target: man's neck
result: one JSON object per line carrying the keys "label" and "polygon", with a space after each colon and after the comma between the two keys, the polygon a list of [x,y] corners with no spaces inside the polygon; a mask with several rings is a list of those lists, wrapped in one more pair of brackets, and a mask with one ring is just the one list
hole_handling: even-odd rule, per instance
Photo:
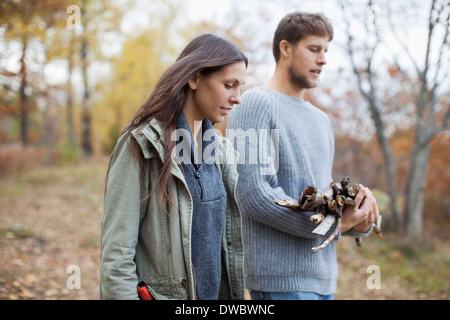
{"label": "man's neck", "polygon": [[300,88],[292,85],[289,79],[287,73],[286,75],[280,74],[282,73],[280,70],[276,69],[274,74],[267,84],[265,84],[266,87],[286,95],[301,99],[304,99],[305,91],[306,93],[306,88]]}

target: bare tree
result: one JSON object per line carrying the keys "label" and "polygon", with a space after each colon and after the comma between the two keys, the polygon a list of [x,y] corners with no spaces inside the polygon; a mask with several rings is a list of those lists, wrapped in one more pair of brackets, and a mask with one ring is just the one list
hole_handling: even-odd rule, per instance
{"label": "bare tree", "polygon": [[[414,139],[405,189],[405,205],[402,215],[396,200],[398,194],[395,183],[396,175],[395,164],[380,110],[380,101],[376,94],[375,82],[376,78],[373,63],[378,48],[383,41],[379,28],[369,28],[366,22],[364,59],[362,63],[357,63],[355,52],[355,43],[350,31],[351,27],[347,16],[347,52],[350,58],[353,71],[358,80],[359,90],[369,105],[386,166],[386,176],[389,182],[389,192],[393,204],[394,220],[397,228],[405,223],[407,235],[412,239],[418,238],[422,232],[424,193],[431,140],[440,132],[448,127],[449,109],[445,114],[442,123],[437,127],[436,122],[437,112],[436,107],[437,93],[441,84],[448,80],[448,67],[442,68],[443,61],[448,61],[449,53],[449,26],[450,4],[449,0],[431,0],[428,18],[427,35],[425,51],[425,60],[421,66],[415,59],[410,49],[402,38],[398,34],[392,22],[394,18],[388,6],[387,18],[390,22],[390,30],[395,37],[403,52],[410,60],[415,69],[412,73],[401,65],[394,55],[394,59],[404,79],[409,85],[411,98],[414,102],[416,111],[414,130]],[[340,1],[342,11],[348,15],[351,7],[348,2]],[[371,11],[374,6],[374,1],[368,0],[366,9],[366,13]],[[372,16],[372,23],[376,24],[376,16]],[[355,12],[352,18],[357,18]],[[364,82],[369,85],[363,87]]]}
{"label": "bare tree", "polygon": [[[416,71],[416,76],[419,80],[419,88],[412,92],[415,102],[417,116],[415,126],[415,135],[413,148],[410,165],[407,177],[405,193],[405,213],[407,225],[407,233],[411,238],[415,238],[419,237],[422,231],[422,215],[424,199],[424,190],[426,183],[426,175],[431,143],[432,139],[442,130],[446,129],[450,113],[448,109],[441,127],[436,127],[436,110],[437,90],[440,85],[448,76],[448,68],[442,68],[441,65],[445,56],[448,60],[449,44],[450,1],[446,1],[432,0],[428,20],[428,31],[425,60],[421,69],[414,61],[411,54],[409,55],[414,63]],[[434,66],[431,57],[435,49],[439,54]],[[444,28],[442,37],[437,31],[438,27]],[[437,42],[437,46],[433,48],[432,44]],[[407,50],[406,46],[403,47]]]}
{"label": "bare tree", "polygon": [[[377,29],[373,27],[374,33],[373,38],[365,37],[366,41],[363,45],[363,60],[360,64],[356,63],[354,38],[351,33],[351,27],[350,23],[351,19],[357,19],[357,14],[348,12],[351,7],[348,3],[346,4],[342,1],[340,1],[341,8],[344,13],[352,14],[352,17],[345,17],[347,40],[347,52],[350,58],[352,69],[358,80],[358,88],[363,97],[367,101],[376,130],[377,137],[382,151],[386,169],[385,173],[388,186],[388,191],[392,206],[393,224],[394,229],[399,229],[403,222],[403,218],[398,203],[398,193],[396,183],[396,165],[386,132],[385,126],[382,119],[382,114],[380,110],[380,102],[376,94],[375,76],[373,70],[373,61],[380,42],[380,36]],[[365,23],[365,32],[370,33],[369,25]],[[368,1],[368,9],[372,8],[372,1]],[[365,83],[369,84],[366,86],[362,85]]]}

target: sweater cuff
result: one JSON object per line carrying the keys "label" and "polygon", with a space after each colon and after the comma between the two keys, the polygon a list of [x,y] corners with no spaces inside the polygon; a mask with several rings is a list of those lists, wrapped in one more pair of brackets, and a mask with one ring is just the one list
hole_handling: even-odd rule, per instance
{"label": "sweater cuff", "polygon": [[372,232],[373,226],[372,226],[365,232],[358,232],[356,231],[352,228],[347,231],[343,233],[342,234],[342,235],[347,236],[355,237],[368,236]]}

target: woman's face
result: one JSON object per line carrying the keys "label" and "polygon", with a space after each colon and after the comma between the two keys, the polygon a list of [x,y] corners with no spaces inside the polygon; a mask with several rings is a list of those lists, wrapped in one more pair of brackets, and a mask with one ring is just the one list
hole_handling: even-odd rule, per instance
{"label": "woman's face", "polygon": [[208,75],[197,74],[194,78],[189,81],[189,85],[192,94],[185,107],[190,109],[184,111],[192,115],[195,118],[192,120],[201,120],[205,118],[216,123],[224,122],[225,116],[229,115],[232,109],[235,104],[240,104],[241,100],[240,91],[245,80],[246,66],[244,62],[236,62],[222,68],[218,71]]}

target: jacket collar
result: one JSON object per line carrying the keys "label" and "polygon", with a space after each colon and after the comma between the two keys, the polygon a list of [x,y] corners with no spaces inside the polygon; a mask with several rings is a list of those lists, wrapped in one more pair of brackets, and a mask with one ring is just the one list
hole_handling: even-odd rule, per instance
{"label": "jacket collar", "polygon": [[163,129],[160,122],[153,118],[151,118],[143,122],[140,126],[136,128],[131,132],[134,137],[140,146],[142,150],[145,160],[158,155],[163,162],[165,151],[164,153]]}
{"label": "jacket collar", "polygon": [[[132,134],[140,146],[142,150],[145,160],[157,156],[158,156],[163,163],[165,154],[162,124],[155,118],[152,118],[145,121],[138,127],[132,131]],[[215,162],[218,166],[225,163],[235,163],[237,156],[235,151],[230,142],[227,143],[228,138],[217,136],[218,140],[217,148],[215,154]],[[175,158],[175,162],[177,162]]]}

